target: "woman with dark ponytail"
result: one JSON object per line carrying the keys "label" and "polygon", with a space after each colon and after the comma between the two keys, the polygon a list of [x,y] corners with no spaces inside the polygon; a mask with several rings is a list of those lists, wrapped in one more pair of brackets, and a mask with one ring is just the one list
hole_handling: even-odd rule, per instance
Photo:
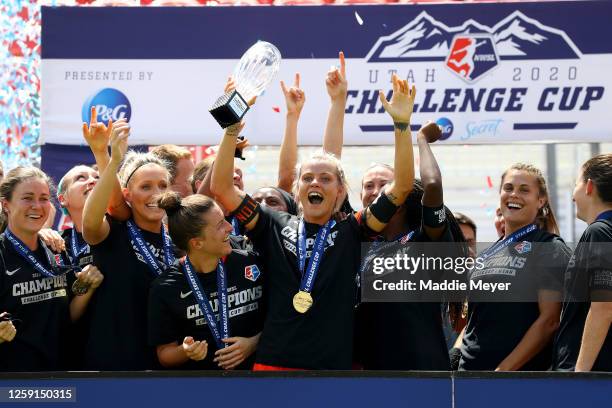
{"label": "woman with dark ponytail", "polygon": [[502,174],[500,189],[500,207],[504,222],[504,235],[492,246],[478,255],[483,264],[470,272],[470,283],[506,284],[509,291],[496,293],[493,298],[480,292],[471,291],[468,306],[468,320],[462,342],[459,370],[534,371],[548,370],[551,365],[552,341],[559,325],[563,276],[571,252],[560,237],[556,220],[550,204],[546,182],[540,170],[533,166],[519,163],[513,165]]}
{"label": "woman with dark ponytail", "polygon": [[176,192],[167,192],[158,200],[158,206],[166,211],[170,235],[175,245],[187,254],[153,282],[149,298],[149,343],[156,348],[158,359],[162,366],[189,369],[251,369],[264,319],[263,277],[261,265],[256,253],[246,248],[240,238],[232,235],[232,226],[224,217],[224,213],[215,201],[203,195],[192,195],[182,199]]}

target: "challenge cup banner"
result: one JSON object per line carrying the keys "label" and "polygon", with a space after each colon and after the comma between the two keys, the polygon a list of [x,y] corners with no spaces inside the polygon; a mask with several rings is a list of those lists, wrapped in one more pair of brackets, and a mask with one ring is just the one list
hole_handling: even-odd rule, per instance
{"label": "challenge cup banner", "polygon": [[278,145],[284,132],[285,104],[278,80],[291,84],[295,73],[300,71],[306,102],[299,125],[299,144],[320,145],[330,102],[324,84],[326,71],[338,63],[338,51],[343,50],[347,59],[348,94],[345,124],[345,145],[391,144],[392,126],[378,99],[379,88],[389,94],[393,72],[418,86],[412,125],[414,130],[427,120],[436,121],[443,129],[442,143],[502,143],[548,141],[589,142],[612,140],[612,123],[609,119],[612,102],[612,1],[566,1],[478,4],[398,5],[362,6],[147,8],[43,8],[42,29],[42,139],[44,143],[82,145],[81,122],[89,120],[89,106],[97,106],[100,120],[128,118],[133,126],[131,144],[177,143],[186,145],[215,144],[220,140],[220,128],[208,112],[243,53],[259,39],[273,43],[283,54],[279,74],[247,115],[245,133],[253,144]]}

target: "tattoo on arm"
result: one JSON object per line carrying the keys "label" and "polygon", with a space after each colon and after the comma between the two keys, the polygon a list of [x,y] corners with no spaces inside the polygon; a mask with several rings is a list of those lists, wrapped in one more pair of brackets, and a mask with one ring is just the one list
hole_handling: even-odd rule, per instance
{"label": "tattoo on arm", "polygon": [[394,122],[394,128],[402,132],[403,132],[407,130],[409,126],[409,123],[405,122]]}
{"label": "tattoo on arm", "polygon": [[391,202],[396,203],[394,202],[398,199],[397,198],[394,194],[390,192],[386,192],[386,194],[388,198]]}

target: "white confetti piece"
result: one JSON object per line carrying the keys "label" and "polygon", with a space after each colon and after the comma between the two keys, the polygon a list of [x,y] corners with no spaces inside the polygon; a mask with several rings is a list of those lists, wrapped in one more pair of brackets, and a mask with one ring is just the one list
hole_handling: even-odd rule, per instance
{"label": "white confetti piece", "polygon": [[355,13],[354,11],[355,17],[359,25],[363,25],[363,20],[359,14],[355,11]]}

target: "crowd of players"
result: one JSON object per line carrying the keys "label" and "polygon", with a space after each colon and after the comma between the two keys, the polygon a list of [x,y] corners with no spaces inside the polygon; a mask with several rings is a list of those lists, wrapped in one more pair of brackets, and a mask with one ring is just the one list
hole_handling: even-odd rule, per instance
{"label": "crowd of players", "polygon": [[[331,101],[321,152],[297,166],[299,117],[306,99],[298,73],[292,86],[281,83],[287,110],[285,131],[280,151],[278,184],[245,194],[241,170],[233,161],[249,143],[240,137],[244,122],[226,128],[216,156],[194,165],[190,151],[174,145],[159,146],[144,154],[127,150],[131,126],[125,121],[98,123],[95,110],[81,131],[95,158],[95,166],[79,165],[68,171],[58,183],[56,194],[50,177],[35,167],[20,167],[7,171],[0,186],[3,232],[0,238],[0,371],[204,369],[302,370],[313,369],[421,370],[520,370],[611,371],[612,271],[607,243],[612,243],[612,153],[595,156],[581,166],[573,193],[578,218],[589,224],[573,253],[561,238],[543,174],[531,164],[515,164],[502,173],[496,224],[500,241],[477,254],[475,224],[464,214],[454,214],[444,205],[442,176],[430,147],[441,133],[434,123],[425,123],[416,136],[420,164],[416,178],[410,124],[416,89],[394,75],[391,100],[381,92],[380,100],[394,127],[394,164],[375,164],[363,172],[361,194],[362,210],[353,210],[347,200],[347,183],[341,163],[347,84],[344,56],[340,53],[340,66],[329,71],[325,83]],[[360,302],[361,243],[400,244],[408,254],[416,243],[456,243],[460,256],[482,257],[485,268],[467,276],[473,280],[493,281],[501,275],[515,286],[531,287],[533,301],[482,302],[466,296],[462,302]],[[58,235],[43,228],[51,212],[55,196],[74,225]],[[528,249],[545,243],[545,252]],[[235,88],[230,78],[225,91]]]}

